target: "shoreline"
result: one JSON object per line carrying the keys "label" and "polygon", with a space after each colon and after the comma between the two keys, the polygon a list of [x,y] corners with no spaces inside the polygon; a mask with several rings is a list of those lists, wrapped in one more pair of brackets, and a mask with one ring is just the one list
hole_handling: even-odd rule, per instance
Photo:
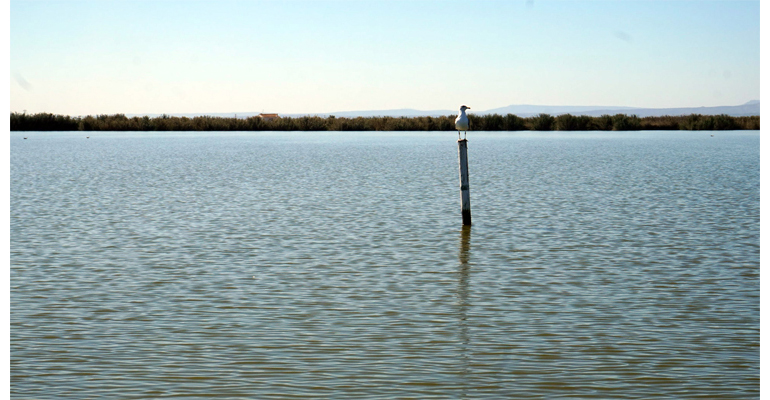
{"label": "shoreline", "polygon": [[[127,117],[123,114],[76,117],[46,113],[29,114],[21,113],[10,113],[10,131],[456,131],[454,124],[455,115],[440,117],[324,117],[285,117],[267,120],[259,117],[235,118],[203,116],[190,118],[164,115],[157,117]],[[635,115],[618,114],[595,117],[566,114],[555,116],[544,114],[526,118],[511,114],[503,115],[497,114],[479,115],[469,114],[471,130],[480,131],[628,131],[651,130],[760,130],[760,116],[703,115],[699,114],[676,116],[646,117],[641,118]]]}

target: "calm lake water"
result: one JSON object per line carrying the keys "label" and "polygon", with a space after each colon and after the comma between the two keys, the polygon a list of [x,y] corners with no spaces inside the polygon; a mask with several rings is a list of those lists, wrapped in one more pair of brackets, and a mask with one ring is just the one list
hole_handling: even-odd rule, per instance
{"label": "calm lake water", "polygon": [[522,133],[469,132],[470,189],[474,226],[462,229],[456,139],[453,132],[365,133],[221,133],[15,132],[10,135],[11,177],[11,395],[17,399],[274,398],[614,398],[757,398],[759,394],[759,131],[743,132],[644,132]]}

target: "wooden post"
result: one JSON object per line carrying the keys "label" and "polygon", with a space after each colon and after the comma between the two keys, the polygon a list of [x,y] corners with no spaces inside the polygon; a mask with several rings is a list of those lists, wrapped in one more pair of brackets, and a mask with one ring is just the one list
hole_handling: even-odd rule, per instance
{"label": "wooden post", "polygon": [[471,210],[469,188],[469,178],[467,152],[467,139],[460,139],[458,143],[459,167],[460,177],[461,199],[462,201],[461,205],[463,225],[470,226],[471,224]]}

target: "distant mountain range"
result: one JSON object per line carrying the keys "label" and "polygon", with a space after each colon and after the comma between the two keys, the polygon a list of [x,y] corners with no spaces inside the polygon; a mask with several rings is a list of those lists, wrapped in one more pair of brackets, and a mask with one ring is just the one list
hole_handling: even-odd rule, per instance
{"label": "distant mountain range", "polygon": [[[543,113],[555,116],[564,114],[598,116],[606,114],[613,115],[619,113],[641,117],[669,115],[673,116],[694,114],[711,115],[727,114],[733,116],[745,116],[760,115],[760,100],[753,100],[744,104],[735,106],[697,107],[683,108],[643,108],[608,106],[557,106],[535,105],[514,105],[482,111],[470,110],[475,114],[498,114],[502,115],[513,114],[523,117],[529,117]],[[437,110],[393,109],[385,110],[345,111],[324,113],[284,114],[279,115],[289,117],[314,116],[325,117],[331,116],[351,118],[356,117],[388,116],[394,117],[444,116],[457,114],[458,110]],[[192,117],[204,115],[220,117],[234,117],[245,118],[260,114],[255,112],[242,112],[237,113],[185,113],[168,115]],[[131,114],[130,116],[140,116],[147,115],[153,117],[161,114]]]}
{"label": "distant mountain range", "polygon": [[[734,106],[701,107],[683,108],[643,108],[608,106],[557,106],[535,105],[514,105],[482,111],[469,111],[476,114],[498,114],[502,115],[513,114],[523,117],[533,116],[543,113],[555,116],[564,114],[598,116],[606,114],[614,115],[620,113],[630,115],[636,115],[640,117],[671,115],[688,115],[692,114],[713,115],[725,114],[735,116],[760,115],[760,100],[752,100],[742,105]],[[405,116],[409,117],[418,116],[443,116],[457,114],[458,110],[437,110],[425,111],[410,109],[400,109],[396,110],[348,111],[316,115],[323,116],[334,115],[339,117],[376,116]],[[298,114],[292,116],[309,115],[307,114]]]}

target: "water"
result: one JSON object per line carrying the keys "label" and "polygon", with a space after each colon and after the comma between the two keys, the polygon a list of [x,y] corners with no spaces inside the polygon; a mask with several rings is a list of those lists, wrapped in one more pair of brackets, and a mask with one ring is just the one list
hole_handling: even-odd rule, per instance
{"label": "water", "polygon": [[531,133],[468,133],[473,227],[461,228],[457,151],[453,133],[202,133],[33,132],[11,133],[11,395],[18,399],[149,398],[637,398],[757,398],[759,394],[759,132],[739,132]]}

